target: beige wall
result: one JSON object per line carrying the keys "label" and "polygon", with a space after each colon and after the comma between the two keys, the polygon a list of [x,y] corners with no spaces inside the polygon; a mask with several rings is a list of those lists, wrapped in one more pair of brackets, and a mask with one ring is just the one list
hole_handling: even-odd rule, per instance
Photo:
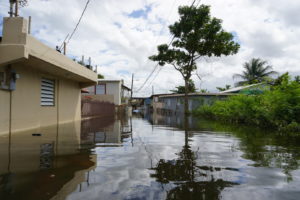
{"label": "beige wall", "polygon": [[[11,140],[9,144],[9,135],[7,135],[0,137],[0,174],[4,174],[8,169],[14,173],[27,172],[31,172],[36,171],[40,169],[41,147],[44,144],[53,144],[53,150],[54,156],[62,156],[78,154],[78,150],[80,147],[80,135],[81,121],[74,122],[39,128],[11,134]],[[55,162],[55,167],[64,167],[66,160],[62,160],[59,162]],[[42,136],[32,136],[33,133],[40,133]],[[10,164],[8,161],[10,158]]]}
{"label": "beige wall", "polygon": [[59,82],[59,105],[58,103],[59,109],[59,122],[62,123],[69,122],[73,120],[80,120],[81,118],[81,91],[78,83],[64,79],[60,79]]}
{"label": "beige wall", "polygon": [[10,108],[9,105],[10,95],[8,91],[6,91],[0,90],[0,138],[1,136],[1,135],[8,132],[9,130],[9,112]]}
{"label": "beige wall", "polygon": [[[68,79],[58,78],[34,69],[27,66],[25,67],[21,65],[12,65],[12,67],[20,76],[16,83],[16,90],[12,91],[11,108],[12,106],[11,119],[11,124],[12,132],[17,132],[56,124],[69,122],[81,119],[81,96],[79,83]],[[4,90],[0,90],[0,134],[6,134],[9,130],[9,122],[10,114],[9,110],[10,104],[10,92]],[[40,97],[41,99],[41,78],[47,78],[55,80],[56,84],[55,99],[55,106],[41,106]]]}

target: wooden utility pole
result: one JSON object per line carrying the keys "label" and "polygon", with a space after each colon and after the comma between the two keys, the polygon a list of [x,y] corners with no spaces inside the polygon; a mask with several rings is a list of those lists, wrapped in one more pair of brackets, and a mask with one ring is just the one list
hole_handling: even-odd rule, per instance
{"label": "wooden utility pole", "polygon": [[31,34],[31,24],[32,18],[33,17],[29,16],[28,29],[28,34]]}
{"label": "wooden utility pole", "polygon": [[13,4],[12,0],[10,0],[10,9],[9,13],[10,17],[13,17],[13,13],[14,15],[13,10],[13,6],[14,2]]}
{"label": "wooden utility pole", "polygon": [[84,66],[85,59],[84,61],[84,55],[82,55],[82,60],[81,61]]}
{"label": "wooden utility pole", "polygon": [[133,84],[134,78],[134,74],[132,74],[132,78],[131,87],[131,94],[130,103],[132,106],[132,102],[133,90]]}
{"label": "wooden utility pole", "polygon": [[154,95],[154,86],[152,84],[152,95]]}
{"label": "wooden utility pole", "polygon": [[66,42],[64,42],[63,45],[63,51],[64,49],[63,54],[66,55]]}

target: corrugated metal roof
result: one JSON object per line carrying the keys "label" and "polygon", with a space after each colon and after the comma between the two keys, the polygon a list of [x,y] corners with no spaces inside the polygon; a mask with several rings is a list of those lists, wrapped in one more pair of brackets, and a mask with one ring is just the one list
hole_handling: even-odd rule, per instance
{"label": "corrugated metal roof", "polygon": [[[215,93],[189,93],[188,96],[229,96],[234,95],[236,94],[225,93],[227,94]],[[181,97],[186,95],[184,94],[167,94],[169,95],[164,95],[158,97],[160,98],[175,97]]]}
{"label": "corrugated metal roof", "polygon": [[237,92],[244,89],[251,88],[251,87],[263,84],[264,83],[259,83],[257,84],[253,84],[245,86],[241,86],[233,88],[220,92],[219,94],[228,93],[232,93]]}

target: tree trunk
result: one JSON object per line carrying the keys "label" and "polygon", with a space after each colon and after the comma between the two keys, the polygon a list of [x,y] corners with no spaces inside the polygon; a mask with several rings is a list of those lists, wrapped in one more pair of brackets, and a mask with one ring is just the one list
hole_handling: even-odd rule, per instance
{"label": "tree trunk", "polygon": [[185,137],[185,147],[189,146],[188,145],[188,139],[189,127],[188,116],[186,115],[184,115],[184,123]]}
{"label": "tree trunk", "polygon": [[187,116],[189,112],[188,105],[188,91],[189,93],[188,88],[188,79],[185,79],[185,90],[184,105],[184,112],[186,116]]}

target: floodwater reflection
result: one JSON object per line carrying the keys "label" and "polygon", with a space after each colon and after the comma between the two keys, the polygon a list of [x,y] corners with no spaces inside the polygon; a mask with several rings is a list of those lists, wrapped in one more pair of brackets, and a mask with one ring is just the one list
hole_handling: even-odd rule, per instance
{"label": "floodwater reflection", "polygon": [[[181,116],[160,116],[155,114],[144,117],[103,118],[86,120],[79,123],[58,126],[0,137],[0,199],[28,199],[32,200],[65,199],[71,200],[90,199],[208,199],[298,199],[300,192],[300,137],[296,135],[284,135],[266,132],[251,127],[231,126],[209,121],[205,121],[190,117],[186,119]],[[32,136],[32,133],[41,134],[41,136]]]}

